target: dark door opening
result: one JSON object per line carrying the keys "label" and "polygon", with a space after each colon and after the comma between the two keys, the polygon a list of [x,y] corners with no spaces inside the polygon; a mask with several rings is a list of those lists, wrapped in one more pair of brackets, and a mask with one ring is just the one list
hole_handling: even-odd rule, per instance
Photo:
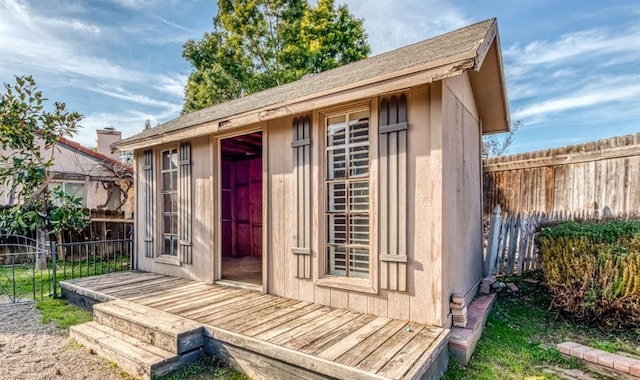
{"label": "dark door opening", "polygon": [[222,260],[221,275],[222,279],[236,281],[258,285],[262,285],[262,185],[262,131],[221,140],[221,246]]}

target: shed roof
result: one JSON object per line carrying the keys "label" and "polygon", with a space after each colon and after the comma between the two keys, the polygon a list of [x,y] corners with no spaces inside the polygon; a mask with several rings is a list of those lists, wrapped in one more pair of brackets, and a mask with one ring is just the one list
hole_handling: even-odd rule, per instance
{"label": "shed roof", "polygon": [[[487,91],[493,91],[492,102],[486,101],[488,110],[479,101],[479,110],[483,123],[483,133],[509,131],[509,119],[496,19],[492,18],[430,39],[320,73],[305,77],[299,80],[186,114],[114,144],[115,148],[120,150],[144,147],[215,132],[222,129],[228,129],[293,113],[305,112],[331,102],[316,102],[328,97],[381,83],[406,79],[397,89],[409,87],[407,83],[414,85],[433,82],[457,75],[470,70],[478,74],[487,71],[487,75],[470,75],[471,83],[479,83],[483,94]],[[490,55],[492,67],[488,70],[481,70],[486,56]],[[393,86],[386,85],[384,89],[388,91],[393,90]]]}

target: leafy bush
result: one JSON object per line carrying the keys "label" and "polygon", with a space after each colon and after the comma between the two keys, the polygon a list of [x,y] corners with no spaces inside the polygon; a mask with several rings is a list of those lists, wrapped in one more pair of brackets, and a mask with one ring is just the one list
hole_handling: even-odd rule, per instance
{"label": "leafy bush", "polygon": [[602,223],[583,223],[569,222],[542,229],[539,239],[542,256],[542,267],[546,281],[553,296],[553,305],[571,314],[577,318],[603,326],[618,328],[629,326],[640,326],[640,221],[611,221]]}

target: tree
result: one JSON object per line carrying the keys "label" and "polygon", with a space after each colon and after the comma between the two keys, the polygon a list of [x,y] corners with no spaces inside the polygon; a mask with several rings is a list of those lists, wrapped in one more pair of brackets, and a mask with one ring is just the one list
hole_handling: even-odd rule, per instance
{"label": "tree", "polygon": [[503,155],[507,153],[510,147],[514,140],[514,133],[524,124],[520,121],[515,121],[512,125],[511,131],[501,136],[492,135],[483,137],[482,150],[482,157],[494,157]]}
{"label": "tree", "polygon": [[42,234],[60,235],[62,231],[69,230],[79,231],[85,227],[88,212],[80,207],[80,200],[63,192],[58,188],[53,193],[49,191],[49,184],[54,177],[50,170],[54,163],[53,153],[56,142],[62,137],[72,137],[77,131],[82,116],[78,113],[67,111],[65,103],[54,102],[52,112],[45,109],[46,100],[36,86],[35,82],[31,76],[16,76],[16,85],[4,84],[4,93],[0,94],[0,146],[2,150],[0,169],[0,192],[8,191],[14,194],[19,201],[0,215],[0,229],[12,233],[23,234],[37,231],[41,243],[43,239]]}
{"label": "tree", "polygon": [[333,0],[319,0],[316,7],[312,6],[305,0],[218,0],[218,12],[213,22],[214,30],[205,34],[200,41],[190,40],[184,44],[183,56],[193,67],[186,86],[183,113],[196,110],[299,79],[305,74],[323,71],[367,57],[370,51],[362,20],[351,15],[344,4],[336,8]]}

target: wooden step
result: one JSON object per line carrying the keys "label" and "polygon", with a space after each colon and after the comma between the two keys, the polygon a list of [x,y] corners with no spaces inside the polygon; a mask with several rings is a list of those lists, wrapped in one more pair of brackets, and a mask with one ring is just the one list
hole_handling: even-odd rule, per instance
{"label": "wooden step", "polygon": [[144,379],[152,379],[157,376],[162,376],[193,362],[201,355],[201,350],[197,349],[180,355],[167,351],[111,328],[93,321],[87,323],[70,327],[70,336],[91,351],[106,359],[114,362],[123,370],[131,375]]}
{"label": "wooden step", "polygon": [[117,300],[95,305],[93,311],[93,318],[95,322],[127,334],[140,340],[176,354],[188,352],[201,347],[203,342],[202,326],[196,322],[168,313],[124,300]]}

